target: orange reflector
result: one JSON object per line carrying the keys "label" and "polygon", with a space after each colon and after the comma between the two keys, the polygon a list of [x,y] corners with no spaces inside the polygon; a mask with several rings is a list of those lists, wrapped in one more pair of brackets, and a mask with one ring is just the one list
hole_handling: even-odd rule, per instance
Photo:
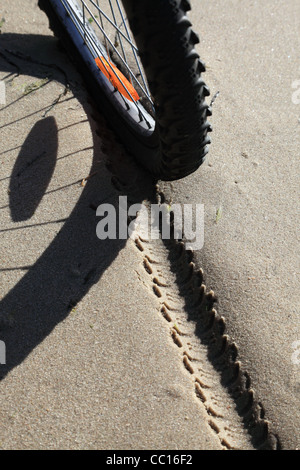
{"label": "orange reflector", "polygon": [[104,57],[98,58],[98,56],[95,60],[98,67],[101,71],[118,91],[126,98],[131,101],[138,101],[140,98],[137,92],[133,86],[114,64],[109,61],[109,63]]}

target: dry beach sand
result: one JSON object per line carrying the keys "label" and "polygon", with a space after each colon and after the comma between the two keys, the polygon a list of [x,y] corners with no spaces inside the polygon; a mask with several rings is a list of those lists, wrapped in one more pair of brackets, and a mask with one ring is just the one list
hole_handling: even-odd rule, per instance
{"label": "dry beach sand", "polygon": [[[216,98],[213,105],[213,144],[206,162],[196,173],[178,182],[153,184],[152,179],[129,158],[91,102],[81,78],[59,46],[35,0],[28,0],[26,10],[16,2],[2,0],[0,18],[5,18],[0,37],[0,79],[6,83],[6,105],[0,105],[0,260],[0,340],[6,344],[6,364],[0,364],[0,449],[297,449],[299,445],[300,364],[297,353],[300,337],[299,312],[299,237],[298,233],[300,104],[295,100],[296,82],[300,84],[300,4],[296,0],[258,1],[192,1],[191,19],[202,39],[199,50],[207,65],[205,78]],[[96,235],[96,207],[103,202],[118,205],[119,195],[127,195],[129,204],[160,199],[169,203],[204,204],[205,236],[203,249],[190,253],[178,242],[131,240],[99,240]]]}

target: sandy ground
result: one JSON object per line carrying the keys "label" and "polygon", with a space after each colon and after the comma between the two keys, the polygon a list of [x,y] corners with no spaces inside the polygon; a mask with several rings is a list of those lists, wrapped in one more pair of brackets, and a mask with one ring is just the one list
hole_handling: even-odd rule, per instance
{"label": "sandy ground", "polygon": [[[31,0],[25,12],[7,0],[2,1],[0,16],[5,18],[0,39],[0,78],[6,83],[6,104],[0,108],[1,146],[0,200],[1,220],[0,256],[1,260],[0,339],[6,343],[6,365],[1,364],[0,446],[5,449],[217,449],[298,448],[300,367],[296,350],[299,337],[299,241],[297,232],[299,189],[299,105],[292,101],[295,81],[300,80],[299,37],[299,5],[295,0],[256,2],[193,2],[192,20],[203,39],[199,49],[208,66],[206,78],[213,94],[220,92],[213,105],[213,142],[207,162],[197,173],[179,182],[159,184],[159,191],[168,202],[205,204],[205,244],[192,258],[176,243],[112,240],[100,241],[96,236],[96,208],[102,201],[117,206],[119,194],[126,195],[131,203],[155,198],[156,188],[149,177],[127,156],[92,105],[81,79],[49,31],[46,17]],[[195,284],[200,268],[204,271],[199,297]],[[210,324],[214,315],[213,338],[203,325]],[[224,345],[221,356],[214,353],[220,341]]]}

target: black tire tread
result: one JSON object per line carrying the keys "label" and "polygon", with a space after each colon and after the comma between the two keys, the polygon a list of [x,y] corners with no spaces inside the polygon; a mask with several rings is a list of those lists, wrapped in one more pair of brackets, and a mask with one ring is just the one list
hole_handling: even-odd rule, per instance
{"label": "black tire tread", "polygon": [[134,34],[153,98],[156,105],[156,116],[161,143],[163,172],[167,173],[173,179],[188,175],[194,171],[203,163],[210,141],[208,134],[212,129],[206,117],[212,113],[204,100],[210,93],[200,74],[205,71],[205,66],[195,49],[195,45],[200,42],[198,36],[193,30],[192,26],[185,13],[191,9],[190,0],[124,0],[123,2],[131,28]]}

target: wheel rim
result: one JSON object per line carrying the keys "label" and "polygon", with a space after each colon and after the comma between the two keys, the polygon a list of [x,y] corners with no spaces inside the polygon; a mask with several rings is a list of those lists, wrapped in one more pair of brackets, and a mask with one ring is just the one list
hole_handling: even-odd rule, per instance
{"label": "wheel rim", "polygon": [[154,107],[144,70],[142,66],[136,46],[129,27],[121,4],[119,0],[68,0],[60,0],[67,16],[75,27],[97,66],[97,70],[105,84],[106,93],[115,104],[122,109],[124,116],[132,126],[143,134],[152,134],[155,128]]}

